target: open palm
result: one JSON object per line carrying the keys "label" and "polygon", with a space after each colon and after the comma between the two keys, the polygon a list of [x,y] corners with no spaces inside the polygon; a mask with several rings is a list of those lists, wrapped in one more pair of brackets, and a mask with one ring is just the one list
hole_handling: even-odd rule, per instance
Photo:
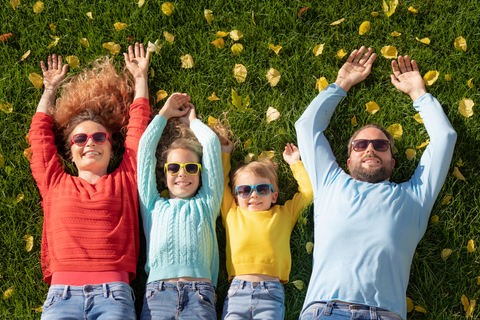
{"label": "open palm", "polygon": [[399,90],[409,95],[414,100],[415,100],[426,92],[425,85],[415,60],[411,60],[407,54],[405,57],[399,56],[398,59],[398,63],[394,59],[392,62],[393,75],[391,75],[391,80],[393,85]]}
{"label": "open palm", "polygon": [[135,49],[130,45],[128,49],[128,54],[124,53],[126,68],[131,72],[134,77],[142,76],[146,76],[148,71],[149,61],[150,57],[150,53],[147,49],[146,55],[143,44],[139,44],[138,41],[135,45]]}
{"label": "open palm", "polygon": [[67,72],[68,64],[62,66],[62,57],[54,54],[48,57],[47,61],[48,69],[43,61],[41,61],[41,67],[43,74],[43,78],[44,86],[45,90],[57,90],[58,86],[65,78]]}
{"label": "open palm", "polygon": [[376,58],[376,54],[374,52],[372,55],[372,49],[370,48],[365,52],[366,47],[362,46],[359,50],[357,49],[352,52],[346,62],[339,71],[337,76],[336,83],[346,91],[356,84],[362,81],[369,75],[371,71],[372,65]]}

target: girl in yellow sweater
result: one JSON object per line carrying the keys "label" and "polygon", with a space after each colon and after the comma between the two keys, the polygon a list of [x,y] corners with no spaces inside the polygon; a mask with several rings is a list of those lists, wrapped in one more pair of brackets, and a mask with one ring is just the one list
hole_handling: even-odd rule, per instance
{"label": "girl in yellow sweater", "polygon": [[227,145],[222,145],[222,157],[225,185],[221,210],[223,224],[226,230],[226,239],[227,271],[231,284],[224,305],[222,319],[284,319],[284,284],[288,282],[291,267],[290,236],[300,213],[312,202],[313,194],[310,180],[300,158],[298,148],[292,144],[287,144],[282,158],[288,163],[299,186],[299,192],[283,205],[275,205],[278,195],[278,178],[276,172],[277,165],[268,160],[254,161],[240,167],[232,174],[232,189],[229,185],[230,157],[233,147],[229,140]]}

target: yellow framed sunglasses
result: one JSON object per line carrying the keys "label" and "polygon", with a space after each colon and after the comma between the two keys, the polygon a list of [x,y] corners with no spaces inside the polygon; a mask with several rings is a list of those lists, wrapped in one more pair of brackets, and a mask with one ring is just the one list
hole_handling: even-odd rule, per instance
{"label": "yellow framed sunglasses", "polygon": [[186,173],[190,175],[197,175],[201,170],[201,164],[197,163],[176,163],[172,162],[170,163],[166,163],[164,167],[164,172],[166,172],[171,175],[175,175],[179,174],[180,171],[182,167],[183,167]]}

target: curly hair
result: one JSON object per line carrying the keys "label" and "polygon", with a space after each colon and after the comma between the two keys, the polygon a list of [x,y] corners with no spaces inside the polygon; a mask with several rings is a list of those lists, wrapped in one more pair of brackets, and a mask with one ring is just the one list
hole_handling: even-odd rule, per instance
{"label": "curly hair", "polygon": [[261,160],[253,161],[249,163],[241,165],[234,170],[231,174],[231,184],[232,194],[235,195],[236,181],[241,174],[246,173],[250,173],[256,176],[259,176],[263,178],[269,179],[273,187],[274,192],[278,192],[278,177],[276,172],[278,168],[278,164],[273,162],[268,159],[263,159]]}
{"label": "curly hair", "polygon": [[80,74],[68,77],[61,86],[61,93],[54,107],[49,110],[54,120],[57,140],[61,140],[63,152],[68,160],[70,156],[70,136],[76,126],[82,122],[90,120],[98,123],[105,127],[111,134],[114,148],[118,147],[120,132],[124,131],[129,119],[129,108],[133,100],[133,81],[124,68],[119,74],[108,58],[104,57],[93,62],[93,66]]}

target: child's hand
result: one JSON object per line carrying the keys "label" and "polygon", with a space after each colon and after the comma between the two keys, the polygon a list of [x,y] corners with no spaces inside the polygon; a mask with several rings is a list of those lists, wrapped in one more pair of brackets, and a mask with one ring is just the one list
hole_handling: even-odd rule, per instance
{"label": "child's hand", "polygon": [[226,153],[231,154],[233,150],[233,143],[229,140],[227,138],[227,144],[225,145],[222,144],[221,147],[221,151]]}
{"label": "child's hand", "polygon": [[128,54],[124,52],[125,63],[127,68],[131,73],[134,77],[135,81],[137,81],[137,78],[146,78],[147,76],[150,56],[150,52],[147,50],[146,56],[145,54],[144,45],[137,42],[135,45],[135,51],[130,45],[128,49]]}
{"label": "child's hand", "polygon": [[60,56],[57,57],[54,53],[52,56],[49,56],[47,61],[48,65],[48,70],[45,66],[45,63],[42,61],[40,62],[44,80],[44,85],[45,91],[52,91],[56,92],[60,83],[60,82],[64,80],[68,69],[68,64],[62,65],[62,57]]}
{"label": "child's hand", "polygon": [[291,165],[299,161],[300,159],[300,154],[298,149],[294,144],[288,143],[287,144],[285,147],[285,150],[283,154],[283,157],[286,162],[290,165]]}
{"label": "child's hand", "polygon": [[189,109],[186,114],[179,118],[180,121],[190,127],[190,125],[192,121],[197,119],[196,114],[195,107],[192,103],[188,102],[185,105],[185,107]]}
{"label": "child's hand", "polygon": [[187,105],[191,98],[187,94],[183,93],[173,93],[167,100],[164,106],[160,111],[159,114],[166,118],[167,120],[173,117],[177,117],[179,118],[184,116],[188,113],[190,109]]}

